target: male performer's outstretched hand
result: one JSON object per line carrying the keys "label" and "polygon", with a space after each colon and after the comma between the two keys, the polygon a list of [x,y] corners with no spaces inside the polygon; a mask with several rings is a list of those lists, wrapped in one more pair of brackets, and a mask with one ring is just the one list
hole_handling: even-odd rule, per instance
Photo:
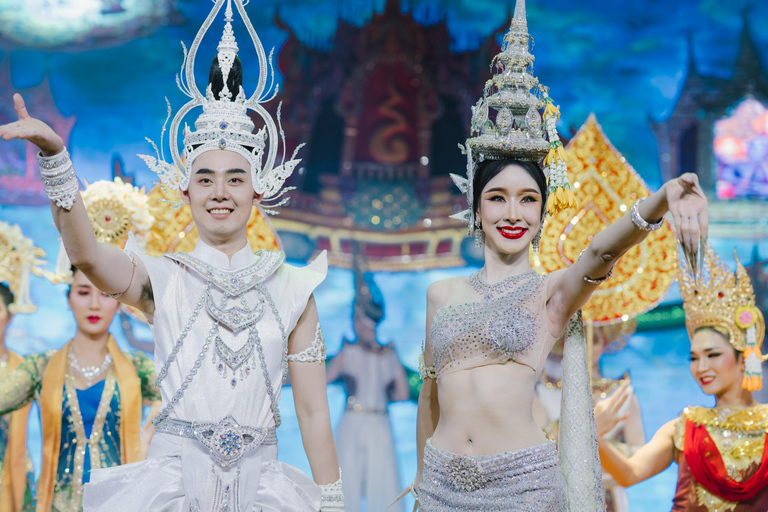
{"label": "male performer's outstretched hand", "polygon": [[30,116],[26,108],[25,102],[20,94],[16,93],[13,97],[14,104],[14,108],[18,116],[19,120],[5,125],[0,126],[0,137],[4,140],[21,139],[26,140],[37,146],[45,156],[51,156],[60,152],[64,147],[61,137],[53,131],[53,129],[43,122]]}

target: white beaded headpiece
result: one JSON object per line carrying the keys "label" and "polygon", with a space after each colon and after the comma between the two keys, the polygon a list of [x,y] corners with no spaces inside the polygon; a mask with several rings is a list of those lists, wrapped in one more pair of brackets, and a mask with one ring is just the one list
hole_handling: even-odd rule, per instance
{"label": "white beaded headpiece", "polygon": [[[477,206],[473,204],[473,185],[476,169],[485,160],[513,159],[538,162],[543,158],[544,172],[548,179],[548,193],[547,210],[551,215],[562,209],[576,206],[568,181],[565,151],[556,129],[556,122],[561,114],[548,95],[548,88],[540,83],[533,73],[534,56],[530,52],[531,37],[528,33],[525,0],[516,0],[514,15],[509,30],[505,35],[501,53],[494,57],[491,64],[494,74],[486,83],[483,95],[472,109],[471,128],[472,136],[466,142],[466,146],[458,145],[467,158],[467,178],[451,173],[452,179],[461,192],[467,195],[469,208],[450,217],[470,224],[468,234],[473,236],[475,229],[475,211]],[[495,111],[495,121],[491,119],[491,111]],[[539,109],[544,109],[543,116]]]}
{"label": "white beaded headpiece", "polygon": [[[253,187],[264,199],[280,197],[285,191],[280,189],[300,161],[294,157],[303,144],[296,148],[290,159],[286,161],[285,137],[280,123],[281,103],[276,111],[277,124],[262,105],[274,98],[278,91],[278,85],[274,83],[274,74],[271,51],[268,59],[244,8],[249,0],[216,0],[214,6],[198,32],[188,52],[183,43],[184,55],[181,74],[176,77],[177,87],[191,99],[180,108],[171,121],[169,139],[172,162],[166,162],[163,154],[151,140],[147,139],[155,149],[158,158],[146,155],[138,155],[159,177],[162,185],[170,194],[177,195],[177,189],[186,190],[189,185],[192,164],[199,155],[210,150],[229,150],[244,156],[250,162]],[[228,90],[227,81],[238,51],[238,47],[231,24],[233,15],[232,4],[234,4],[247,29],[255,48],[259,64],[259,79],[254,92],[247,97],[242,85],[237,92]],[[195,79],[195,62],[200,43],[226,1],[225,26],[218,48],[218,60],[224,85],[217,98],[209,84],[204,95],[197,87]],[[178,148],[178,132],[182,120],[194,107],[202,107],[203,113],[196,119],[194,132],[186,125],[183,131],[183,153]],[[264,126],[254,133],[254,124],[248,114],[248,110],[255,112],[264,122]],[[167,98],[168,117],[161,133],[161,145],[171,111]],[[280,141],[282,145],[281,163],[277,164]],[[285,201],[270,206],[278,206]]]}

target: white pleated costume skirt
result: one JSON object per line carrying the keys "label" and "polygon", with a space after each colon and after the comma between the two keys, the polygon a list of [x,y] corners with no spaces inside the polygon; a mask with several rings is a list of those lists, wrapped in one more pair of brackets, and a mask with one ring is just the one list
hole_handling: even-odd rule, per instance
{"label": "white pleated costume skirt", "polygon": [[92,471],[90,481],[84,488],[84,512],[204,512],[224,510],[232,512],[318,512],[320,508],[320,491],[318,486],[299,469],[277,460],[277,445],[261,446],[247,453],[241,460],[239,474],[236,468],[225,469],[215,464],[210,455],[196,440],[158,433],[153,437],[149,456],[146,460],[126,465]]}

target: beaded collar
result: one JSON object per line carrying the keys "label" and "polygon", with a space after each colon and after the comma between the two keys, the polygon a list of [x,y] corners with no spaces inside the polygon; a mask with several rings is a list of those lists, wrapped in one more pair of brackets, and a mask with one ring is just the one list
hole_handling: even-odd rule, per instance
{"label": "beaded collar", "polygon": [[492,285],[488,284],[482,277],[483,268],[469,277],[469,282],[473,289],[480,295],[487,299],[505,294],[518,286],[520,282],[524,281],[538,275],[535,271],[530,270],[520,274],[510,276]]}
{"label": "beaded collar", "polygon": [[276,271],[285,260],[285,254],[281,251],[273,251],[261,250],[254,254],[254,261],[251,265],[235,270],[228,270],[214,267],[190,254],[178,252],[164,254],[165,257],[186,266],[200,275],[231,296],[235,297],[267,279]]}
{"label": "beaded collar", "polygon": [[697,407],[686,407],[683,412],[683,416],[688,420],[698,425],[703,425],[714,428],[732,431],[747,432],[768,432],[768,405],[764,404],[760,404],[752,408],[740,410],[728,408],[717,409],[695,406]]}

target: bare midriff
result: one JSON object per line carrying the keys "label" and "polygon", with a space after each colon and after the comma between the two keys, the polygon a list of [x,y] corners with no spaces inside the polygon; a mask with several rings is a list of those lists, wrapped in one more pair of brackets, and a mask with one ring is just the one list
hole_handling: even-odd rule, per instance
{"label": "bare midriff", "polygon": [[546,442],[545,436],[534,420],[532,410],[534,391],[537,376],[531,367],[510,361],[503,364],[493,364],[447,373],[438,378],[438,398],[440,410],[440,417],[431,442],[434,447],[453,453],[472,455],[487,455],[508,452],[541,444]]}

